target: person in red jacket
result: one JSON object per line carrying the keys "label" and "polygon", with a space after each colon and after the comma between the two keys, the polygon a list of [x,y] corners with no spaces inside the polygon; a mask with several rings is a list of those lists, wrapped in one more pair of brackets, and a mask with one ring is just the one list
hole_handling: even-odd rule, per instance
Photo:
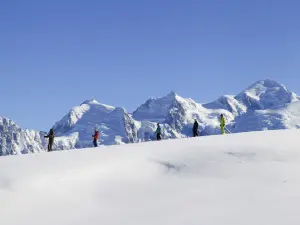
{"label": "person in red jacket", "polygon": [[95,147],[98,147],[98,143],[99,131],[97,130],[96,129],[94,135],[92,135],[94,139],[93,138],[93,143]]}

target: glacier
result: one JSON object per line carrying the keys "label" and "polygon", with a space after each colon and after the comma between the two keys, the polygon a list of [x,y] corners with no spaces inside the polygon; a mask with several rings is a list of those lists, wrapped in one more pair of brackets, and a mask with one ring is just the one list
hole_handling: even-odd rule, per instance
{"label": "glacier", "polygon": [[[92,135],[96,127],[100,132],[100,145],[118,145],[123,144],[145,142],[154,140],[154,134],[157,122],[161,124],[163,132],[162,139],[170,139],[183,138],[192,136],[192,128],[194,120],[198,119],[200,136],[215,135],[220,134],[219,123],[219,117],[221,113],[225,116],[227,127],[232,133],[255,131],[300,128],[300,98],[294,93],[288,90],[284,85],[272,80],[266,79],[254,83],[236,95],[225,95],[212,102],[201,104],[190,98],[184,98],[172,91],[164,97],[150,98],[133,112],[129,113],[124,108],[111,106],[101,103],[94,99],[85,101],[74,107],[59,121],[55,123],[53,127],[56,136],[53,149],[58,150],[66,150],[92,147]],[[12,120],[5,117],[0,117],[0,155],[35,153],[46,150],[47,141],[44,137],[46,132],[20,129]]]}

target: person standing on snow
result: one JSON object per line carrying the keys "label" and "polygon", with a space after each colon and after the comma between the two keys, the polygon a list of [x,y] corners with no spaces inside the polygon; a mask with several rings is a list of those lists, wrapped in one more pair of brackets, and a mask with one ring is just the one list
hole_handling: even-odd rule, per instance
{"label": "person standing on snow", "polygon": [[198,136],[198,123],[196,119],[195,120],[193,127],[193,135],[194,137]]}
{"label": "person standing on snow", "polygon": [[48,135],[44,136],[45,138],[49,138],[48,149],[49,152],[52,151],[52,147],[54,142],[54,136],[55,138],[54,131],[53,129],[50,129],[50,131]]}
{"label": "person standing on snow", "polygon": [[98,147],[98,143],[99,131],[98,132],[95,128],[95,132],[94,135],[91,136],[95,139],[93,139],[93,143],[95,147]]}
{"label": "person standing on snow", "polygon": [[159,123],[157,123],[157,128],[155,132],[156,136],[156,138],[157,140],[161,140],[161,128]]}
{"label": "person standing on snow", "polygon": [[224,134],[225,134],[225,119],[222,113],[220,116],[220,123],[221,133]]}

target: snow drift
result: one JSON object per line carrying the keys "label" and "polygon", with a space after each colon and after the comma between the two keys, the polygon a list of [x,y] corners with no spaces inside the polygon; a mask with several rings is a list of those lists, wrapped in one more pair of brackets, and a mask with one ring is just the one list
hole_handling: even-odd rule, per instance
{"label": "snow drift", "polygon": [[299,140],[300,132],[296,130],[284,130],[213,136],[114,146],[89,149],[24,155],[17,157],[0,157],[0,208],[1,224],[8,225],[97,225],[101,224],[112,225],[124,224],[137,225],[183,225],[201,224],[210,225],[251,225],[255,224],[290,225],[298,225],[300,221],[299,209],[300,195],[300,161]]}

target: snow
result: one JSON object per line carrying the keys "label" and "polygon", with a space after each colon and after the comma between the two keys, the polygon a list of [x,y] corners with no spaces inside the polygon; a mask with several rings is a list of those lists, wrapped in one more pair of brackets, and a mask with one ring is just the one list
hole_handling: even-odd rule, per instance
{"label": "snow", "polygon": [[174,92],[170,92],[169,94],[163,97],[157,98],[153,98],[149,99],[146,103],[141,106],[134,112],[133,113],[133,118],[137,120],[148,120],[156,122],[163,122],[168,115],[170,107],[171,107],[173,103],[178,97],[176,93]]}
{"label": "snow", "polygon": [[235,123],[235,127],[230,129],[233,131],[244,132],[251,130],[253,131],[266,130],[266,129],[271,130],[285,129],[300,128],[300,101],[295,101],[293,102],[279,107],[263,110],[250,111],[242,117],[236,118]]}
{"label": "snow", "polygon": [[[99,145],[117,145],[131,143],[136,143],[154,140],[157,122],[161,123],[163,139],[172,139],[192,136],[192,129],[195,118],[199,124],[199,134],[203,136],[220,134],[220,114],[224,115],[227,128],[233,133],[268,130],[300,128],[300,98],[294,93],[278,82],[266,79],[254,83],[237,95],[227,95],[221,96],[214,101],[204,104],[195,102],[192,98],[183,98],[173,91],[162,97],[153,97],[149,99],[132,113],[127,112],[124,108],[111,106],[100,102],[95,99],[87,100],[74,107],[53,126],[56,137],[53,148],[57,150],[67,150],[77,148],[88,148],[93,146],[92,137],[96,127],[100,132]],[[45,132],[21,129],[12,121],[6,118],[3,123],[0,117],[0,155],[34,153],[47,150],[47,141],[44,137]]]}
{"label": "snow", "polygon": [[24,129],[19,128],[17,124],[13,121],[6,117],[0,117],[0,156],[6,155],[19,154],[25,154],[33,152],[37,152],[44,151],[46,143],[43,137],[44,133],[32,130]]}
{"label": "snow", "polygon": [[300,221],[299,207],[300,197],[300,154],[298,141],[300,134],[299,130],[284,130],[201,137],[104,147],[27,155],[0,157],[0,208],[1,224],[8,225],[97,225],[101,224],[112,225],[124,224],[137,225],[183,225],[203,224],[208,225],[251,225],[255,224],[286,225],[298,225]]}
{"label": "snow", "polygon": [[[60,137],[60,141],[63,138],[69,140],[64,142],[62,140],[60,143],[56,142],[56,148],[63,149],[90,147],[92,146],[92,137],[95,127],[100,128],[100,133],[103,133],[100,136],[100,143],[103,143],[107,145],[118,144],[121,142],[119,136],[121,136],[122,143],[126,143],[127,139],[131,139],[130,131],[126,132],[126,127],[123,125],[126,124],[126,119],[130,121],[130,118],[125,118],[128,114],[125,109],[118,107],[113,107],[105,104],[99,103],[94,99],[92,100],[85,101],[79,106],[75,107],[60,121],[55,124],[54,129],[56,135]],[[76,135],[77,139],[73,139]],[[69,144],[66,143],[71,143],[71,147]]]}
{"label": "snow", "polygon": [[271,80],[267,79],[265,80],[261,80],[255,83],[249,87],[241,93],[234,98],[245,103],[248,107],[252,107],[254,109],[265,109],[282,105],[293,102],[298,100],[297,95],[292,92],[288,90],[285,86],[278,83],[278,82]]}

